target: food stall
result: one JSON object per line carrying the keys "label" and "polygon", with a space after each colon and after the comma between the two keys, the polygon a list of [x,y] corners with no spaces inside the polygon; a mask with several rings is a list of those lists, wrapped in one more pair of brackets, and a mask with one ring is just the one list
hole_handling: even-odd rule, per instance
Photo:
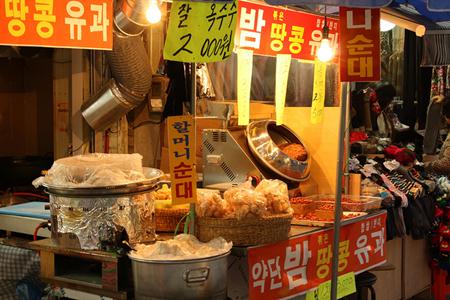
{"label": "food stall", "polygon": [[[345,142],[347,106],[350,98],[350,83],[340,84],[337,62],[321,63],[314,58],[321,40],[328,37],[336,51],[339,42],[351,47],[351,41],[359,32],[350,32],[337,17],[247,1],[213,4],[200,2],[163,4],[165,23],[145,29],[149,24],[141,10],[144,1],[120,1],[113,13],[111,3],[92,4],[90,14],[103,8],[109,17],[100,47],[95,37],[82,46],[59,40],[43,46],[113,49],[106,54],[109,63],[103,63],[104,54],[91,52],[88,60],[81,51],[69,53],[72,67],[70,88],[60,82],[55,85],[57,126],[55,152],[55,162],[45,175],[34,182],[49,195],[49,213],[38,214],[38,225],[48,216],[51,221],[51,238],[31,242],[27,247],[39,252],[41,278],[50,285],[49,295],[82,298],[94,295],[116,299],[178,298],[203,299],[318,298],[320,294],[332,299],[357,293],[357,275],[382,265],[390,260],[387,233],[388,213],[382,207],[383,195],[378,189],[367,195],[349,188],[348,176],[343,170],[349,150]],[[170,60],[165,78],[151,77],[160,57],[147,59],[152,50]],[[67,52],[59,51],[56,55],[55,74],[67,72]],[[75,19],[81,2],[73,1],[67,7],[57,8]],[[374,8],[373,27],[378,33],[379,12]],[[342,10],[342,14],[360,16],[357,8]],[[376,75],[358,76],[361,81],[380,80]],[[287,77],[309,74],[308,78],[296,77],[294,88]],[[216,99],[199,99],[212,93],[207,84],[216,92]],[[251,73],[255,66],[265,66],[265,73]],[[195,28],[201,18],[210,28]],[[69,22],[72,37],[76,37],[75,24]],[[305,20],[304,27],[297,26],[293,20]],[[308,83],[300,91],[295,88],[303,81]],[[0,212],[10,218],[10,207]],[[273,36],[272,28],[282,30],[278,36]],[[254,77],[263,78],[252,88]],[[150,9],[161,4],[153,0]],[[68,121],[72,131],[64,131]],[[63,101],[69,91],[71,100]],[[233,53],[233,39],[238,49]]]}

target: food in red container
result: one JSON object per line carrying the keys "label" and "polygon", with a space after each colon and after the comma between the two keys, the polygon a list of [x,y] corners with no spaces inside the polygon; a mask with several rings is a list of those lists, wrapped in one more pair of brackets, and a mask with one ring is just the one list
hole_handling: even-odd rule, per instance
{"label": "food in red container", "polygon": [[316,204],[310,199],[302,197],[296,197],[290,199],[291,206],[294,212],[294,215],[301,216],[302,216],[314,211],[316,207]]}

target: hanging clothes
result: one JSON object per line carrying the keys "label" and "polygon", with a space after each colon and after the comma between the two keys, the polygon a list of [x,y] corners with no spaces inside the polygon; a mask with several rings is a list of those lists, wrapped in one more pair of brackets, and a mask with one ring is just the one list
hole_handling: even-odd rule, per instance
{"label": "hanging clothes", "polygon": [[[435,101],[431,100],[428,107],[424,138],[424,153],[429,154],[435,154],[436,150],[440,137],[440,130],[443,126],[442,117],[442,104]],[[432,76],[430,97],[432,98],[438,95],[448,95],[450,92],[450,64],[445,66],[437,66],[433,67]]]}

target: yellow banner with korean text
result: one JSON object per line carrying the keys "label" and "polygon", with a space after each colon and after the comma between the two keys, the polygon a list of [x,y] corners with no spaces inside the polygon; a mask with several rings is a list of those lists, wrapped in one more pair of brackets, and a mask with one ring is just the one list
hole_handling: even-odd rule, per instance
{"label": "yellow banner with korean text", "polygon": [[275,92],[275,96],[276,118],[276,124],[281,125],[283,124],[285,104],[287,87],[289,71],[291,62],[291,54],[278,54],[276,57],[276,71]]}
{"label": "yellow banner with korean text", "polygon": [[51,47],[96,49],[107,50],[112,49],[113,1],[109,0],[73,0],[69,1],[51,0],[4,0],[0,6],[0,45],[15,45]]}
{"label": "yellow banner with korean text", "polygon": [[238,68],[237,73],[237,91],[238,113],[238,125],[248,125],[250,118],[250,106],[251,84],[253,65],[253,51],[244,49],[237,49]]}
{"label": "yellow banner with korean text", "polygon": [[311,111],[311,120],[310,118],[312,124],[317,124],[322,122],[324,109],[325,93],[326,83],[325,85],[326,75],[326,70],[327,64],[316,59],[314,65],[314,72],[313,91],[313,95]]}
{"label": "yellow banner with korean text", "polygon": [[196,186],[197,178],[195,160],[195,151],[196,147],[195,132],[195,122],[193,116],[175,116],[167,118],[169,158],[169,167],[171,178],[171,183],[172,203],[176,204],[195,203],[197,198]]}
{"label": "yellow banner with korean text", "polygon": [[211,2],[179,1],[174,1],[172,5],[167,35],[163,53],[164,59],[169,60],[185,62],[213,62],[225,60],[231,55],[234,47],[234,36],[236,31],[237,13],[237,0],[233,2]]}

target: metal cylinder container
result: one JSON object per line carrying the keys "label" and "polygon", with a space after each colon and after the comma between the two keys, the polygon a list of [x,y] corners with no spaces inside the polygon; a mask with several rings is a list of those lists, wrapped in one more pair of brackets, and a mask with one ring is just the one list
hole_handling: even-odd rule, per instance
{"label": "metal cylinder container", "polygon": [[102,130],[108,127],[112,123],[119,120],[124,115],[141,102],[137,101],[130,97],[126,97],[122,91],[121,91],[113,78],[92,98],[81,106],[81,114],[89,125],[91,127],[95,130]]}
{"label": "metal cylinder container", "polygon": [[166,261],[141,259],[131,256],[135,296],[135,299],[141,300],[160,299],[227,299],[227,287],[228,253],[221,255],[198,259]]}
{"label": "metal cylinder container", "polygon": [[149,0],[120,0],[116,7],[114,19],[114,23],[117,28],[124,34],[132,36],[136,35],[140,35],[143,31],[145,27],[150,25],[147,19],[145,14],[149,4]]}

